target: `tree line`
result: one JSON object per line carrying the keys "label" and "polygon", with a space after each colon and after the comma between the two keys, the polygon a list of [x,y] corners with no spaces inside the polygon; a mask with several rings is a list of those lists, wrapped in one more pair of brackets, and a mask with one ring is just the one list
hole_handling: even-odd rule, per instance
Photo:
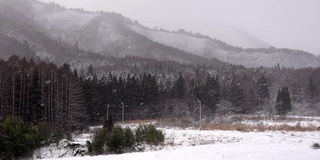
{"label": "tree line", "polygon": [[[6,61],[0,61],[0,118],[3,122],[7,116],[20,117],[25,123],[36,124],[43,122],[52,124],[63,130],[70,131],[90,124],[103,122],[109,108],[109,114],[115,116],[115,121],[120,119],[122,107],[126,107],[126,115],[132,119],[149,118],[155,118],[159,116],[172,113],[172,109],[178,104],[186,106],[179,111],[194,115],[196,107],[192,101],[201,101],[208,116],[216,114],[238,113],[249,114],[258,112],[267,106],[273,108],[275,114],[285,114],[291,110],[294,103],[305,101],[311,104],[317,104],[319,100],[317,86],[313,78],[319,78],[316,76],[310,77],[309,81],[299,81],[295,83],[275,80],[278,74],[281,80],[281,75],[291,76],[300,72],[302,70],[281,69],[277,67],[268,69],[264,68],[250,69],[235,66],[216,68],[212,68],[204,66],[195,66],[192,71],[190,65],[186,66],[186,70],[175,68],[161,74],[153,73],[135,73],[119,74],[115,72],[110,72],[106,76],[94,72],[94,67],[89,67],[87,74],[78,73],[76,69],[72,71],[69,65],[65,64],[60,67],[50,63],[12,56]],[[273,92],[275,86],[279,86],[278,93]],[[318,69],[311,69],[314,73]],[[309,69],[303,72],[309,73]]]}
{"label": "tree line", "polygon": [[62,130],[71,131],[71,130],[82,126],[86,117],[84,96],[82,88],[82,81],[76,71],[71,71],[70,66],[66,64],[60,67],[58,67],[51,63],[46,63],[42,61],[36,62],[32,59],[28,60],[25,58],[20,59],[16,56],[12,56],[6,61],[0,61],[0,117],[3,121],[7,116],[15,117],[19,117],[26,123],[31,124],[37,124],[40,122],[44,122],[55,125]]}

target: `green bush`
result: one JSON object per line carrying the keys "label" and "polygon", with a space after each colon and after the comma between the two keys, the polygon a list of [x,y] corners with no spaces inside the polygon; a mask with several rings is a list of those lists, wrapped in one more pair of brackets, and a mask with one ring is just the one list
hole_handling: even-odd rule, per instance
{"label": "green bush", "polygon": [[104,145],[107,137],[107,133],[105,129],[100,129],[98,130],[97,130],[95,134],[91,145],[92,145],[92,150],[97,154],[102,154],[104,151]]}
{"label": "green bush", "polygon": [[136,142],[141,143],[141,142],[145,142],[149,144],[156,145],[157,145],[162,142],[164,142],[164,133],[163,135],[162,131],[156,129],[155,126],[151,125],[146,126],[144,125],[140,125],[135,132],[136,136]]}
{"label": "green bush", "polygon": [[145,130],[146,132],[145,126],[139,125],[140,126],[136,129],[135,134],[135,139],[137,143],[141,143],[141,142],[145,141],[146,137]]}
{"label": "green bush", "polygon": [[9,117],[5,120],[4,124],[1,125],[0,130],[0,136],[1,134],[0,143],[0,156],[6,158],[4,159],[18,158],[30,154],[37,148],[41,146],[41,142],[45,140],[40,132],[38,127],[24,124],[22,120],[19,118],[13,117]]}
{"label": "green bush", "polygon": [[112,132],[113,133],[109,135],[107,139],[107,143],[106,143],[109,150],[109,151],[119,154],[123,152],[122,149],[124,146],[125,142],[125,138],[123,129],[120,127],[115,127]]}
{"label": "green bush", "polygon": [[147,129],[146,132],[146,142],[149,144],[157,145],[162,142],[164,142],[164,133],[163,135],[162,131],[156,129],[155,126],[151,125],[150,125],[145,129]]}
{"label": "green bush", "polygon": [[135,143],[135,137],[131,129],[127,127],[126,129],[125,127],[124,134],[124,146],[128,147],[132,147]]}
{"label": "green bush", "polygon": [[154,145],[158,145],[163,142],[164,142],[164,135],[161,131],[156,129],[155,126],[151,125],[146,126],[144,125],[140,125],[134,132],[129,128],[124,129],[120,127],[115,127],[110,134],[104,129],[98,130],[95,134],[92,143],[88,142],[87,141],[88,151],[90,154],[92,150],[93,151],[97,154],[102,154],[104,151],[104,144],[106,144],[108,151],[113,153],[120,154],[129,149],[129,150],[133,150],[133,146],[137,143],[146,143]]}

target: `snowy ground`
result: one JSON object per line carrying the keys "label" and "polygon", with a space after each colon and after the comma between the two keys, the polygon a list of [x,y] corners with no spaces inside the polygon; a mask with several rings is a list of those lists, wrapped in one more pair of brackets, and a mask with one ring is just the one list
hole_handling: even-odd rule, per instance
{"label": "snowy ground", "polygon": [[[222,131],[217,130],[209,131],[205,131],[193,129],[165,128],[160,128],[166,135],[165,145],[155,148],[147,147],[145,152],[130,153],[119,155],[112,155],[96,156],[92,157],[88,156],[82,157],[72,157],[72,151],[68,150],[63,146],[67,143],[61,142],[59,151],[55,145],[38,150],[35,154],[38,158],[55,158],[64,157],[67,159],[85,160],[86,159],[98,160],[102,159],[123,160],[129,159],[132,160],[186,160],[192,160],[199,159],[203,160],[224,159],[260,159],[277,159],[282,160],[286,159],[291,160],[300,160],[304,159],[313,160],[320,159],[320,150],[312,149],[311,145],[315,143],[320,143],[320,131],[306,132],[292,132],[280,131],[274,132],[270,131],[266,132],[252,132]],[[90,140],[91,136],[90,134],[79,135],[74,136],[74,140],[84,144],[86,140]],[[312,125],[319,125],[312,121]],[[307,123],[306,121],[301,124]]]}

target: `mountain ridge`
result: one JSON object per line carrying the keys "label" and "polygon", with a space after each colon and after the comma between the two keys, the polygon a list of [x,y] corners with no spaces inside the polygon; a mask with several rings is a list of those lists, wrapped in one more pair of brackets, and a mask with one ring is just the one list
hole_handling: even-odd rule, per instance
{"label": "mountain ridge", "polygon": [[[138,23],[117,13],[99,12],[88,12],[81,9],[70,10],[53,3],[48,4],[34,0],[15,0],[11,1],[5,0],[1,0],[2,4],[10,5],[19,12],[29,18],[26,26],[20,23],[21,28],[32,28],[30,32],[40,32],[32,34],[43,34],[41,39],[32,37],[26,33],[17,32],[16,34],[22,36],[29,37],[30,44],[37,53],[37,55],[41,55],[46,58],[59,55],[58,51],[51,51],[64,48],[64,53],[68,52],[74,56],[78,56],[73,49],[69,50],[76,45],[80,49],[86,52],[93,52],[105,56],[109,56],[124,57],[128,55],[154,59],[176,61],[180,63],[207,64],[214,64],[223,65],[226,63],[251,67],[258,67],[262,66],[271,67],[278,65],[295,68],[314,67],[320,67],[319,58],[307,52],[289,49],[278,49],[271,47],[270,48],[248,49],[232,46],[224,42],[199,33],[195,34],[182,30],[170,32],[163,30],[156,30],[145,27]],[[1,32],[5,34],[9,32],[1,28]],[[2,17],[6,17],[7,13],[2,13]],[[45,43],[51,43],[56,45],[49,45]],[[11,27],[5,28],[10,31]],[[23,39],[28,41],[28,38]]]}
{"label": "mountain ridge", "polygon": [[[304,51],[289,49],[278,49],[273,47],[265,48],[244,48],[231,46],[224,42],[199,34],[191,34],[185,31],[179,32],[169,32],[161,30],[154,30],[146,27],[134,25],[136,26],[130,26],[130,28],[135,31],[146,36],[154,41],[167,45],[175,47],[194,54],[210,58],[210,57],[214,57],[222,61],[227,62],[233,64],[238,64],[243,65],[249,67],[259,67],[261,66],[272,67],[278,64],[283,66],[296,68],[311,67],[319,67],[319,58],[312,54]],[[193,44],[199,47],[191,46],[188,44]],[[186,37],[186,35],[190,35],[192,37]]]}

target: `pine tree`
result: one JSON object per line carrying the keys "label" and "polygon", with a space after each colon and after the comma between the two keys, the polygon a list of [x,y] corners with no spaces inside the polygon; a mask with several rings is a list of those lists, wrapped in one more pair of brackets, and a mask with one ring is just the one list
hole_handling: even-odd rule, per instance
{"label": "pine tree", "polygon": [[245,108],[245,98],[243,89],[241,87],[240,83],[235,81],[236,80],[232,80],[228,90],[228,100],[232,103],[235,108],[236,111],[239,112],[246,112],[244,106]]}
{"label": "pine tree", "polygon": [[266,79],[263,75],[261,78],[259,78],[257,82],[258,86],[258,97],[259,95],[261,105],[265,104],[270,98],[269,92]]}
{"label": "pine tree", "polygon": [[218,104],[220,102],[221,98],[220,85],[218,75],[216,79],[213,77],[208,76],[207,79],[206,83],[204,87],[205,97],[203,100],[203,103],[208,105],[211,109],[215,109],[216,104]]}
{"label": "pine tree", "polygon": [[283,115],[289,112],[289,110],[290,112],[292,107],[291,102],[290,94],[288,88],[289,87],[282,87],[282,89],[278,91],[278,94],[276,100],[276,106],[277,114]]}
{"label": "pine tree", "polygon": [[35,124],[37,124],[41,117],[42,118],[43,118],[42,111],[41,96],[41,88],[40,84],[39,73],[38,69],[36,69],[33,71],[31,83],[29,91],[29,103],[26,105],[29,105],[30,110],[30,114],[29,121]]}
{"label": "pine tree", "polygon": [[221,90],[220,86],[219,77],[217,76],[216,78],[208,76],[205,84],[199,84],[193,89],[193,93],[196,97],[198,99],[204,104],[207,106],[214,112],[216,108],[216,106],[221,100]]}
{"label": "pine tree", "polygon": [[85,100],[82,87],[82,84],[79,79],[77,74],[76,69],[73,75],[70,75],[69,91],[68,96],[69,101],[68,112],[68,127],[70,132],[70,129],[79,128],[83,126],[84,124],[84,120],[86,119],[85,108]]}
{"label": "pine tree", "polygon": [[308,98],[307,96],[308,101],[312,104],[314,103],[318,96],[318,91],[316,87],[313,82],[313,79],[311,78],[310,77],[307,89],[307,94]]}
{"label": "pine tree", "polygon": [[151,104],[155,104],[157,102],[159,95],[159,91],[155,77],[150,74],[147,75],[145,74],[144,73],[143,78],[141,84],[140,83],[141,87],[142,98],[143,103]]}
{"label": "pine tree", "polygon": [[94,70],[92,65],[91,64],[88,68],[87,74],[91,76],[95,75],[94,74]]}
{"label": "pine tree", "polygon": [[186,93],[185,85],[185,81],[183,77],[181,71],[179,74],[179,77],[175,83],[174,87],[173,88],[173,94],[175,98],[182,98]]}

